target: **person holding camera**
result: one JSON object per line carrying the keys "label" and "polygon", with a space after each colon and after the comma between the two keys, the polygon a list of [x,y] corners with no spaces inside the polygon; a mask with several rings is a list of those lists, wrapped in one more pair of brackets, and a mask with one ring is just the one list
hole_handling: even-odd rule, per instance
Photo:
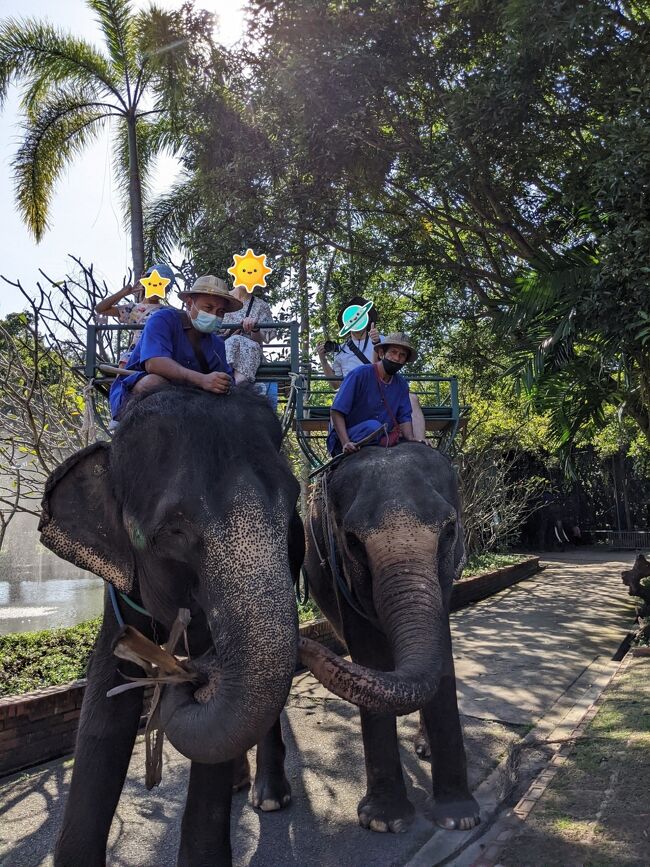
{"label": "person holding camera", "polygon": [[[362,364],[371,364],[377,361],[375,348],[381,342],[381,336],[376,327],[377,313],[373,306],[368,313],[369,325],[361,330],[350,332],[348,340],[342,345],[332,340],[327,340],[317,346],[317,352],[324,374],[329,377],[337,377],[342,379],[352,370]],[[343,312],[352,305],[364,306],[369,302],[361,296],[355,296],[342,306],[337,316],[339,327],[343,328]],[[331,390],[338,390],[341,383],[337,381],[329,381]],[[331,363],[327,357],[328,353],[335,353]]]}
{"label": "person holding camera", "polygon": [[[327,340],[317,346],[317,353],[325,376],[338,377],[342,380],[353,370],[363,365],[376,364],[379,360],[377,350],[383,338],[375,326],[379,315],[373,306],[368,313],[369,324],[367,328],[350,332],[348,341],[342,345],[332,340]],[[424,441],[426,437],[426,424],[420,403],[417,395],[409,392],[409,400],[411,404],[413,432],[417,440]],[[343,313],[349,306],[356,305],[361,307],[367,304],[368,300],[360,296],[355,296],[340,308],[337,319],[341,329],[343,325]],[[331,390],[338,391],[342,382],[329,380]],[[328,353],[335,353],[331,363],[327,357]]]}

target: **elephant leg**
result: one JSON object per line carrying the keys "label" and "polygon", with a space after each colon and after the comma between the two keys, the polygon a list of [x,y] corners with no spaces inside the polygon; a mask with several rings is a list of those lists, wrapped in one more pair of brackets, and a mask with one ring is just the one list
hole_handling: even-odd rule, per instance
{"label": "elephant leg", "polygon": [[424,759],[429,759],[431,756],[431,750],[425,722],[423,712],[419,711],[419,719],[418,730],[414,740],[414,745],[415,751],[419,758]]}
{"label": "elephant leg", "polygon": [[117,672],[118,665],[125,674],[142,675],[141,669],[131,663],[119,662],[112,652],[112,642],[118,628],[111,610],[105,610],[104,621],[90,664],[87,685],[83,701],[75,750],[73,773],[62,825],[55,852],[54,863],[57,867],[103,867],[106,862],[106,846],[112,820],[122,789],[130,760],[142,710],[142,689],[135,689],[112,698],[106,698],[106,691],[125,681]]}
{"label": "elephant leg", "polygon": [[433,783],[433,813],[436,823],[446,829],[467,830],[479,824],[480,820],[478,804],[469,791],[467,779],[466,759],[457,701],[456,684],[449,628],[447,624],[444,646],[444,659],[440,683],[435,698],[423,708],[422,715],[431,751]]}
{"label": "elephant leg", "polygon": [[250,766],[247,751],[233,761],[233,770],[232,791],[235,793],[247,788],[250,784]]}
{"label": "elephant leg", "polygon": [[211,765],[192,762],[186,803],[181,826],[181,838],[177,863],[177,867],[230,867],[232,860],[230,837],[230,821],[233,773],[233,761]]}
{"label": "elephant leg", "polygon": [[[382,714],[360,709],[367,782],[366,794],[358,804],[359,825],[380,832],[404,832],[413,819],[414,809],[407,797],[399,752],[395,714]],[[353,659],[358,664],[382,670],[391,670],[394,665],[386,637],[374,630],[369,633],[368,626],[348,613],[344,627],[346,640]]]}
{"label": "elephant leg", "polygon": [[257,764],[252,799],[254,806],[263,811],[273,811],[278,810],[289,804],[291,799],[291,788],[284,771],[284,763],[286,751],[282,736],[281,720],[279,716],[275,723],[263,739],[257,746]]}
{"label": "elephant leg", "polygon": [[360,709],[367,780],[367,792],[358,805],[359,822],[362,827],[381,832],[391,831],[396,833],[405,831],[413,819],[414,809],[407,797],[399,753],[396,726],[396,719],[395,715],[375,713]]}

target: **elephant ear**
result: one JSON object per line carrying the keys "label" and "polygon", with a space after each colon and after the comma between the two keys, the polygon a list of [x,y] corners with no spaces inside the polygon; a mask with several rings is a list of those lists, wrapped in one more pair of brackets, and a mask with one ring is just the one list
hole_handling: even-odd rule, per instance
{"label": "elephant ear", "polygon": [[459,580],[460,578],[467,559],[464,538],[464,528],[459,515],[456,543],[454,547],[454,580]]}
{"label": "elephant ear", "polygon": [[39,528],[42,543],[60,557],[79,567],[90,571],[127,593],[132,588],[134,577],[134,561],[129,539],[122,523],[120,513],[109,483],[109,462],[110,446],[100,441],[80,451],[64,462],[51,474],[46,483]]}

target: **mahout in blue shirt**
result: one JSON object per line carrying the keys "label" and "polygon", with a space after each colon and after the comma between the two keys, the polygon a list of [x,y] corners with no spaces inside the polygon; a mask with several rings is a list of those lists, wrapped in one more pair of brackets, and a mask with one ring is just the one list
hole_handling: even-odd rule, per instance
{"label": "mahout in blue shirt", "polygon": [[[118,377],[112,385],[109,398],[111,407],[112,417],[116,418],[121,407],[138,380],[146,375],[145,363],[152,358],[161,357],[170,358],[186,368],[201,372],[201,368],[186,332],[192,327],[187,316],[181,311],[175,308],[168,307],[156,312],[147,319],[142,335],[129,359],[127,369],[135,372],[131,375]],[[200,346],[209,368],[210,372],[223,372],[233,376],[233,370],[226,360],[225,341],[218,335],[200,333]]]}
{"label": "mahout in blue shirt", "polygon": [[[348,431],[353,427],[369,420],[375,420],[388,426],[389,431],[394,425],[393,419],[382,398],[382,393],[398,425],[411,421],[412,413],[409,395],[408,381],[398,374],[393,375],[390,382],[386,383],[378,376],[375,364],[359,366],[348,373],[341,383],[331,408],[343,414]],[[332,454],[340,443],[331,424],[327,442],[328,449]]]}

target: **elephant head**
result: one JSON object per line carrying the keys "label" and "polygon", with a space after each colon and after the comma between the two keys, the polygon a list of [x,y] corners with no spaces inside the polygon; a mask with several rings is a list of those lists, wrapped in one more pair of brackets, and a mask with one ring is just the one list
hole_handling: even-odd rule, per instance
{"label": "elephant head", "polygon": [[238,388],[226,397],[191,389],[171,386],[133,401],[111,443],[96,443],[68,459],[49,478],[45,492],[40,529],[42,542],[59,556],[102,577],[118,589],[139,598],[156,623],[158,641],[171,627],[181,606],[190,609],[190,651],[205,679],[198,702],[195,685],[165,686],[161,707],[162,724],[171,743],[188,758],[205,764],[227,761],[256,743],[275,721],[285,702],[295,668],[298,632],[291,573],[300,567],[303,542],[302,529],[294,511],[299,487],[279,451],[281,436],[279,422],[265,400]]}
{"label": "elephant head", "polygon": [[[328,483],[328,505],[343,576],[362,611],[388,639],[394,671],[377,671],[352,663],[305,639],[300,640],[300,658],[324,685],[339,696],[369,710],[405,714],[422,707],[436,694],[443,657],[447,649],[449,604],[454,577],[460,574],[465,558],[456,474],[447,457],[421,444],[405,443],[393,449],[367,448],[341,462]],[[324,503],[318,495],[313,498],[311,518],[320,549],[327,544],[323,531]],[[314,542],[308,533],[307,563],[310,572],[314,563]],[[344,619],[347,604],[340,600]],[[347,608],[347,617],[357,617]]]}

